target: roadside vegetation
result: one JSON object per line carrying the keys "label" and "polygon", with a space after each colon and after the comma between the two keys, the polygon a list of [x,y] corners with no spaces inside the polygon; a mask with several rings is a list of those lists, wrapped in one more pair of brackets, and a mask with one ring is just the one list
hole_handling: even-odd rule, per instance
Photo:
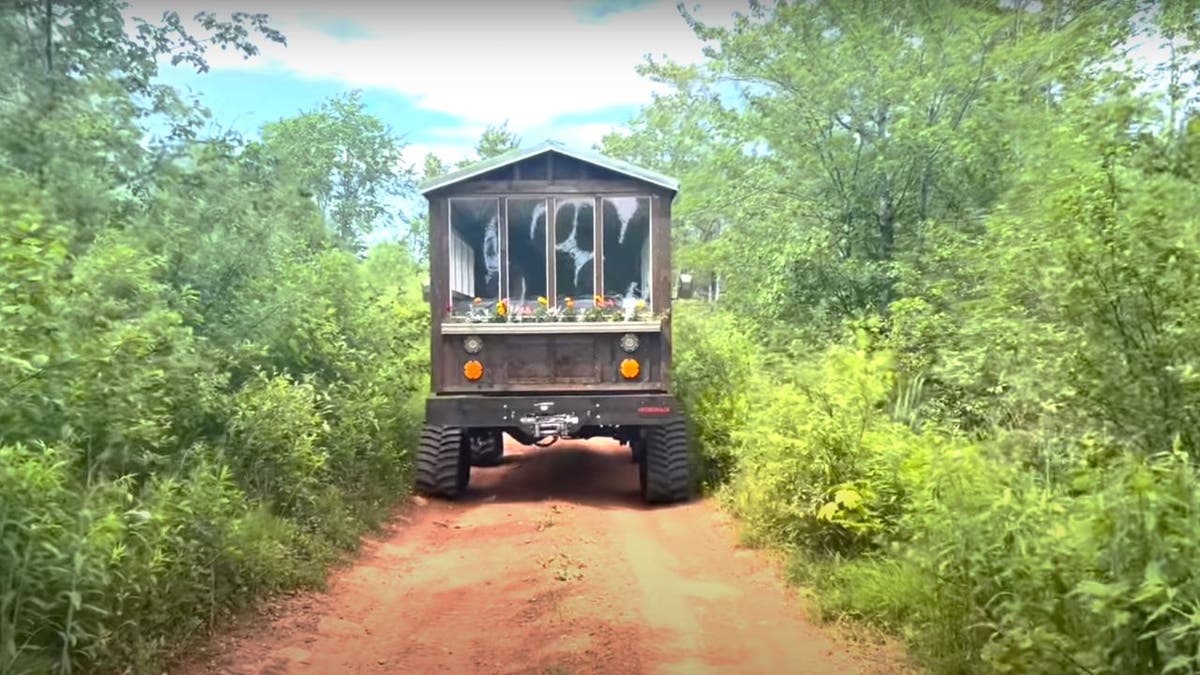
{"label": "roadside vegetation", "polygon": [[417,264],[406,245],[365,245],[388,196],[410,189],[411,178],[395,171],[399,142],[352,94],[263,129],[261,141],[210,131],[205,109],[153,81],[156,59],[176,57],[203,70],[205,47],[224,47],[254,54],[253,40],[284,39],[257,16],[209,17],[204,35],[187,35],[176,18],[126,29],[117,2],[16,3],[0,9],[0,673],[151,671],[226,613],[276,590],[322,583],[326,566],[351,548],[406,489],[427,370],[427,316]]}
{"label": "roadside vegetation", "polygon": [[[794,579],[812,588],[823,617],[872,624],[904,638],[934,673],[1180,673],[1200,671],[1200,303],[1200,119],[1196,119],[1197,7],[1194,3],[1058,2],[1011,9],[980,3],[805,3],[757,13],[727,30],[693,23],[712,48],[701,66],[649,63],[645,73],[672,86],[625,131],[606,138],[607,150],[683,178],[677,215],[678,259],[707,289],[707,299],[678,306],[675,381],[688,405],[707,484],[744,523],[748,541],[789,551]],[[1157,33],[1164,45],[1151,80],[1128,69],[1129,57],[1145,57],[1134,30]]]}

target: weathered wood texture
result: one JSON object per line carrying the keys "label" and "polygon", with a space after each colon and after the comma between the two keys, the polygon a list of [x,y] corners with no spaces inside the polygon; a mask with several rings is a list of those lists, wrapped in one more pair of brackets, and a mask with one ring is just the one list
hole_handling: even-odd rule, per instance
{"label": "weathered wood texture", "polygon": [[[627,353],[618,346],[623,333],[581,333],[577,334],[489,334],[481,336],[484,348],[477,354],[469,354],[464,347],[464,335],[444,335],[440,341],[442,392],[528,391],[664,391],[661,340],[659,333],[638,333],[639,345],[635,352]],[[633,380],[626,380],[619,372],[620,363],[627,358],[637,359],[642,372]],[[477,359],[484,367],[484,376],[476,382],[467,380],[463,371],[464,363]]]}

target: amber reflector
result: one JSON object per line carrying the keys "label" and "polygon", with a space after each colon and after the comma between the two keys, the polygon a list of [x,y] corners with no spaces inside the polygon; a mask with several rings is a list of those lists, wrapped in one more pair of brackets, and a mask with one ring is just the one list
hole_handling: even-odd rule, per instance
{"label": "amber reflector", "polygon": [[640,366],[637,360],[633,359],[624,359],[620,365],[620,374],[626,379],[634,379],[640,374]]}
{"label": "amber reflector", "polygon": [[464,376],[469,380],[474,381],[478,380],[482,377],[484,370],[482,365],[479,361],[471,360],[466,363],[463,368]]}

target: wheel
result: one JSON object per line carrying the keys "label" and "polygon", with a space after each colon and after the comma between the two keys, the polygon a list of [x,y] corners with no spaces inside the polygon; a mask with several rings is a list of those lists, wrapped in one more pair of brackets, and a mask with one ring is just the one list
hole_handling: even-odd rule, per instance
{"label": "wheel", "polygon": [[643,457],[639,463],[639,475],[643,499],[650,503],[668,503],[688,500],[690,489],[689,456],[685,424],[681,419],[648,429]]}
{"label": "wheel", "polygon": [[499,464],[504,454],[503,433],[497,430],[485,430],[477,433],[470,434],[469,438],[471,461],[471,466],[491,467]]}
{"label": "wheel", "polygon": [[456,499],[465,492],[470,479],[470,463],[469,450],[463,431],[457,427],[449,427],[425,425],[422,431],[417,455],[416,478],[418,491],[430,496]]}

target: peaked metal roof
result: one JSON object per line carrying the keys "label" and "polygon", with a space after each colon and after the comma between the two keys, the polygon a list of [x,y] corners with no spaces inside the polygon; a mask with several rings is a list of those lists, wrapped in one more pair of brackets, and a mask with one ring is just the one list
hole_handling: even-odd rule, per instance
{"label": "peaked metal roof", "polygon": [[457,170],[423,182],[419,188],[422,195],[447,186],[467,180],[493,170],[543,153],[552,151],[588,163],[678,192],[680,183],[677,179],[619,160],[602,155],[593,151],[569,147],[555,140],[546,140],[536,145],[523,148],[516,148]]}

